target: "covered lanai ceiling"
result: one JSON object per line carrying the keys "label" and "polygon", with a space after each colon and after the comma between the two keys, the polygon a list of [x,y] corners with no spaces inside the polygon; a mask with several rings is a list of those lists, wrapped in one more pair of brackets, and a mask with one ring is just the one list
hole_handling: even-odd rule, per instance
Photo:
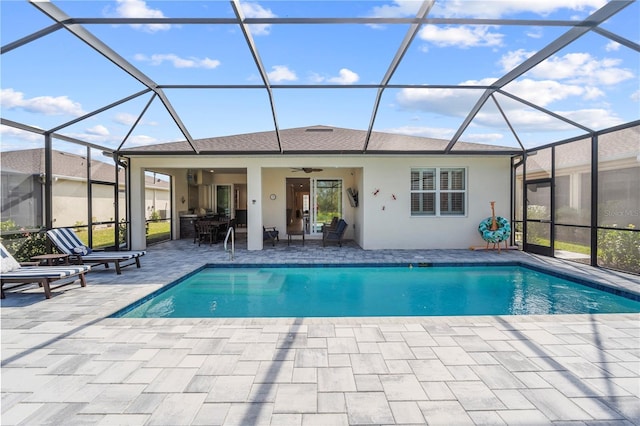
{"label": "covered lanai ceiling", "polygon": [[[532,148],[639,120],[640,3],[626,0],[480,1],[162,1],[120,0],[116,1],[0,1],[2,48],[2,151],[33,148],[34,136],[29,130],[108,151],[158,152],[151,146],[179,146],[186,152],[199,152],[200,140],[244,141],[236,150],[252,152],[251,138],[233,136],[269,134],[278,152],[289,153],[282,136],[289,129],[349,129],[348,150],[370,152],[382,134],[412,136],[387,141],[402,153],[404,140],[411,141],[411,152],[421,151],[416,136],[445,142],[426,144],[425,152],[454,152],[475,143],[511,151]],[[322,139],[321,130],[312,137]]]}

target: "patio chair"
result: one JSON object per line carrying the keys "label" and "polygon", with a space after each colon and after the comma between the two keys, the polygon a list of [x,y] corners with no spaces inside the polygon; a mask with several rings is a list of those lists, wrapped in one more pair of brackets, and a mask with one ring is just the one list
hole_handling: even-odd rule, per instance
{"label": "patio chair", "polygon": [[339,219],[338,223],[334,229],[323,230],[323,247],[325,247],[327,242],[333,242],[338,243],[341,248],[342,244],[342,241],[344,233],[346,230],[348,225],[344,219]]}
{"label": "patio chair", "polygon": [[210,245],[217,241],[218,225],[211,221],[205,220],[198,220],[195,225],[196,227],[196,237],[198,241],[198,245],[200,246],[202,242],[208,240]]}
{"label": "patio chair", "polygon": [[279,241],[279,232],[276,228],[275,226],[269,227],[264,227],[263,225],[263,241],[270,241],[272,244],[272,246],[275,246],[275,240]]}
{"label": "patio chair", "polygon": [[0,245],[0,259],[2,264],[0,274],[0,298],[5,299],[5,284],[17,284],[6,288],[9,289],[16,288],[29,284],[36,283],[43,288],[46,300],[51,298],[51,284],[54,283],[58,284],[53,288],[57,288],[71,284],[79,279],[81,287],[86,287],[85,274],[92,268],[88,265],[46,266],[31,266],[29,267],[21,266],[6,249],[1,243]]}
{"label": "patio chair", "polygon": [[334,216],[329,224],[324,224],[322,230],[323,228],[323,234],[325,231],[334,230],[336,228],[339,221],[339,217],[335,216]]}
{"label": "patio chair", "polygon": [[87,263],[97,265],[104,264],[107,269],[110,263],[114,264],[117,274],[121,274],[121,268],[135,264],[139,268],[141,267],[140,262],[140,257],[146,254],[146,251],[115,251],[111,252],[103,251],[93,251],[89,248],[85,246],[72,229],[68,228],[58,228],[47,231],[47,236],[61,253],[68,254],[70,261],[74,261],[79,264]]}

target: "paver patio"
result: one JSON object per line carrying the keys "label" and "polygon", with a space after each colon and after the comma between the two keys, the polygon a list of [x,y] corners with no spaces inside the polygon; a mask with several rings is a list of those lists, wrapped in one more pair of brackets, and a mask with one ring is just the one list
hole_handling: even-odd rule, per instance
{"label": "paver patio", "polygon": [[[204,264],[230,261],[220,244],[198,246],[185,239],[150,246],[140,269],[125,268],[121,276],[99,266],[87,276],[88,287],[73,285],[54,291],[51,300],[45,300],[40,289],[8,292],[1,309],[2,331],[2,425],[37,425],[41,424],[224,425],[470,424],[640,424],[640,314],[528,316],[226,319],[113,319],[106,316]],[[307,240],[304,247],[281,242],[262,251],[248,251],[240,233],[234,263],[480,262],[517,261],[537,263],[592,278],[639,293],[637,277],[513,251],[493,252],[462,250],[393,250],[365,251],[353,245],[322,248],[320,241]]]}

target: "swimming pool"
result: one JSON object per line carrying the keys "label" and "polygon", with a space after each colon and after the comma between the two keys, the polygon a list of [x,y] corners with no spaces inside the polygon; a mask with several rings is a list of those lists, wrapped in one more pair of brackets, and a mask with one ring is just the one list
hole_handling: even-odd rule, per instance
{"label": "swimming pool", "polygon": [[514,315],[640,312],[640,302],[522,266],[453,266],[421,267],[412,265],[394,266],[369,266],[303,265],[279,267],[256,265],[251,267],[207,267],[196,271],[114,314],[115,317],[141,318],[185,318],[214,317],[227,318],[250,317],[337,317],[479,315]]}

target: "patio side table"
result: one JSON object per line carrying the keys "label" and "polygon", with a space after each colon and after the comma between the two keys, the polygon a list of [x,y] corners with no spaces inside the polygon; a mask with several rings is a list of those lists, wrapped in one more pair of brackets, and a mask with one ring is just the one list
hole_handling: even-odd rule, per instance
{"label": "patio side table", "polygon": [[69,265],[69,254],[45,254],[43,255],[39,255],[31,257],[31,260],[35,262],[43,263],[48,266],[61,265]]}

